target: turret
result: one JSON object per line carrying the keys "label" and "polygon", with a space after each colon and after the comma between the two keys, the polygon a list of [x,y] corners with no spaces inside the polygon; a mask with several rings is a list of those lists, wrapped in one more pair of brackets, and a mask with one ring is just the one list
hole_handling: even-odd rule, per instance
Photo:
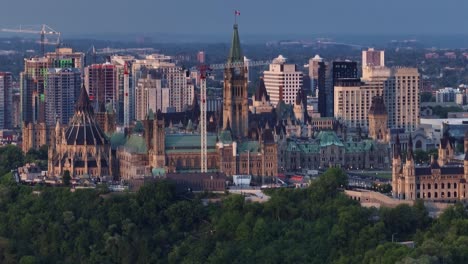
{"label": "turret", "polygon": [[449,135],[448,131],[445,131],[443,136],[441,139],[440,145],[438,151],[438,160],[439,164],[441,167],[445,165],[450,162],[451,159],[453,159],[454,151],[453,143],[452,142]]}
{"label": "turret", "polygon": [[382,96],[373,97],[371,106],[369,110],[368,116],[369,120],[369,135],[372,139],[380,141],[387,142],[388,127],[387,126],[388,114],[385,107],[384,100]]}
{"label": "turret", "polygon": [[400,193],[398,184],[398,180],[400,176],[401,164],[401,147],[399,135],[397,134],[396,138],[395,143],[393,146],[392,155],[392,190],[393,196],[394,198],[398,198]]}
{"label": "turret", "polygon": [[303,98],[302,100],[303,93],[302,89],[299,89],[296,96],[296,100],[294,106],[294,113],[296,120],[300,122],[301,124],[304,120],[304,113]]}
{"label": "turret", "polygon": [[410,133],[409,138],[409,140],[407,149],[406,162],[404,166],[404,177],[403,182],[400,182],[400,186],[405,189],[404,190],[404,195],[402,198],[406,199],[413,200],[416,198],[416,190],[415,165],[413,147],[412,135]]}
{"label": "turret", "polygon": [[468,180],[468,131],[465,132],[464,143],[464,149],[465,153],[464,162],[464,176],[465,180]]}

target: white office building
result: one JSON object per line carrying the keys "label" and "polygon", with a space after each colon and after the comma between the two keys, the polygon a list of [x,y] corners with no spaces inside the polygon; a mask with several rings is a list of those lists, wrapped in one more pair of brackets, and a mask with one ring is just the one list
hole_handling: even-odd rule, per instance
{"label": "white office building", "polygon": [[303,73],[297,70],[297,66],[294,64],[286,64],[286,58],[280,55],[272,61],[274,62],[269,66],[269,70],[264,72],[264,80],[267,91],[270,98],[271,105],[276,106],[281,99],[287,104],[294,104],[298,91],[302,88],[303,84]]}

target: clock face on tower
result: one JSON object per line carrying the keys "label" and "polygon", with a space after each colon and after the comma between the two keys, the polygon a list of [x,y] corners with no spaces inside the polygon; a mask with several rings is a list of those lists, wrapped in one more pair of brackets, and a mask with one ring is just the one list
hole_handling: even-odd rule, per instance
{"label": "clock face on tower", "polygon": [[241,71],[239,67],[235,67],[237,68],[234,68],[234,73],[237,77],[238,76],[241,74]]}

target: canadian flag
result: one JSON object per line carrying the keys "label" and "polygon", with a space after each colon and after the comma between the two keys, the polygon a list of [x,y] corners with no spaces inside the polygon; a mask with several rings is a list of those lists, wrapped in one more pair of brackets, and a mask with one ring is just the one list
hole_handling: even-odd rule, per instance
{"label": "canadian flag", "polygon": [[235,16],[240,16],[240,11],[239,10],[235,10]]}

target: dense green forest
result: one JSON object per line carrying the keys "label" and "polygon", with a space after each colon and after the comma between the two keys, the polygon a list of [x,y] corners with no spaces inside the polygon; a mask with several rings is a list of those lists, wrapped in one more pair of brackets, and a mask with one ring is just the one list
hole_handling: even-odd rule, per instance
{"label": "dense green forest", "polygon": [[[242,196],[231,195],[220,203],[204,206],[200,199],[183,199],[176,195],[174,186],[167,182],[160,182],[146,185],[134,194],[110,194],[105,191],[93,190],[79,190],[72,192],[66,188],[16,186],[9,173],[0,178],[0,263],[396,263],[468,263],[468,215],[462,205],[456,205],[436,220],[430,219],[423,205],[419,202],[415,207],[401,206],[394,209],[368,209],[360,207],[358,203],[348,198],[338,189],[346,184],[347,178],[339,169],[330,169],[307,189],[282,189],[270,192],[271,198],[267,203],[246,203]],[[393,234],[395,241],[414,240],[417,246],[413,249],[391,242]]]}

